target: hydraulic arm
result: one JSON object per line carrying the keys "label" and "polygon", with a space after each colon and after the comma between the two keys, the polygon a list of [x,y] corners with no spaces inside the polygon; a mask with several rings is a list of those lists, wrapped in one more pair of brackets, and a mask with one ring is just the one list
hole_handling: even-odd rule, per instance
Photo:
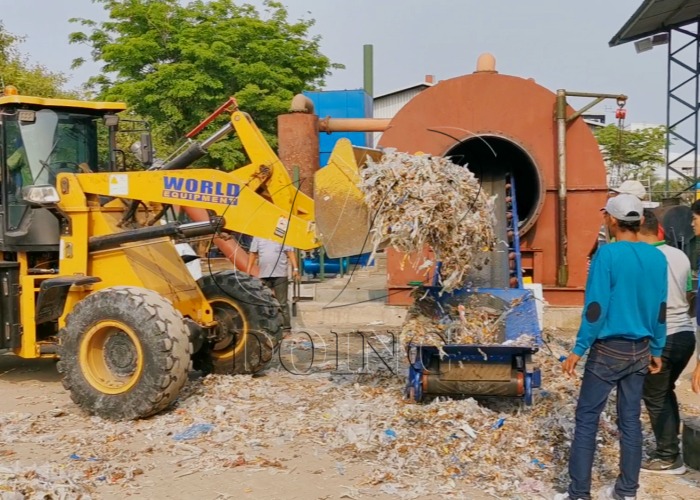
{"label": "hydraulic arm", "polygon": [[[181,206],[190,209],[204,209],[221,218],[222,225],[218,228],[273,240],[305,251],[325,244],[328,255],[335,257],[355,255],[362,252],[362,234],[369,230],[367,210],[361,193],[357,187],[359,167],[369,157],[379,158],[379,151],[355,148],[346,140],[339,141],[330,158],[329,164],[315,175],[316,202],[298,189],[278,157],[248,114],[233,107],[230,122],[202,142],[194,142],[183,152],[158,169],[122,173],[66,174],[58,176],[58,187],[62,194],[59,207],[66,212],[82,203],[68,194],[84,195],[88,204],[96,205],[100,196],[132,200],[134,210],[139,202]],[[230,172],[205,168],[186,168],[206,154],[210,146],[233,132],[237,134],[250,160],[249,164]],[[216,113],[225,110],[223,105]]]}
{"label": "hydraulic arm", "polygon": [[[117,173],[71,174],[59,176],[58,187],[63,194],[59,207],[69,212],[76,200],[70,201],[66,194],[79,192],[95,203],[98,196],[103,196],[206,209],[211,214],[221,217],[223,229],[284,242],[291,246],[305,250],[320,246],[315,233],[313,200],[297,189],[277,156],[247,113],[236,110],[232,113],[231,122],[205,141],[191,144],[187,150],[157,170]],[[231,172],[205,168],[185,168],[206,154],[209,146],[235,130],[252,163]]]}

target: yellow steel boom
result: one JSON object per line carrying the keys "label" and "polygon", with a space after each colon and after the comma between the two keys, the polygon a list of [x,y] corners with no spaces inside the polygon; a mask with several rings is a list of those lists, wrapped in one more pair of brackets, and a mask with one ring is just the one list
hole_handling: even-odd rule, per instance
{"label": "yellow steel boom", "polygon": [[[243,177],[236,171],[229,173],[213,169],[191,169],[180,171],[151,171],[120,173],[74,174],[61,174],[58,181],[60,190],[65,186],[76,187],[87,195],[99,195],[141,200],[147,202],[188,206],[210,210],[225,220],[224,229],[280,241],[300,249],[310,249],[318,246],[312,219],[313,206],[305,209],[301,206],[310,204],[311,200],[301,192],[295,192],[296,198],[278,204],[270,202],[255,192],[258,177],[249,178]],[[265,170],[264,166],[259,168],[258,175],[263,176],[261,170]],[[61,206],[65,210],[71,212],[71,207]]]}
{"label": "yellow steel boom", "polygon": [[332,257],[360,254],[361,233],[368,230],[368,217],[362,194],[357,187],[359,165],[365,161],[368,155],[367,150],[352,147],[349,141],[341,139],[331,155],[329,164],[315,175],[316,202],[297,188],[278,157],[248,114],[237,110],[232,113],[230,124],[217,134],[220,138],[235,130],[252,163],[230,172],[204,168],[139,171],[141,172],[64,174],[58,175],[58,189],[63,194],[59,207],[68,212],[72,210],[70,198],[65,196],[68,192],[77,190],[89,198],[88,203],[97,203],[97,196],[103,196],[206,209],[224,219],[223,229],[277,241],[306,251],[324,244]]}

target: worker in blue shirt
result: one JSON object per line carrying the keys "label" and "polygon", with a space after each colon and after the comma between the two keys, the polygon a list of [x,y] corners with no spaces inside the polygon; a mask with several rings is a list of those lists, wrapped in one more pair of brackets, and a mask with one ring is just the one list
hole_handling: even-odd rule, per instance
{"label": "worker in blue shirt", "polygon": [[661,355],[666,339],[667,264],[663,253],[649,244],[637,240],[643,216],[643,203],[634,195],[622,194],[609,199],[603,211],[605,224],[615,242],[602,246],[595,254],[588,277],[581,323],[574,348],[563,364],[564,373],[573,377],[578,360],[589,350],[576,411],[576,426],[569,459],[570,484],[567,493],[556,497],[562,499],[591,499],[591,477],[599,419],[612,389],[617,388],[617,406],[621,453],[620,473],[614,486],[609,489],[607,497],[619,500],[636,498],[642,458],[641,401],[646,373],[658,373],[661,367]]}

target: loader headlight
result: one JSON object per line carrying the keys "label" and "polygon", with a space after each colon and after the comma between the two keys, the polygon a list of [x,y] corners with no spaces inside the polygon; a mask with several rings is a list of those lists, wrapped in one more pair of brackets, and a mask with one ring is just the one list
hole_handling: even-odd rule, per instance
{"label": "loader headlight", "polygon": [[49,205],[58,203],[60,199],[59,195],[55,187],[50,185],[31,185],[23,188],[22,191],[22,198],[30,204],[41,205]]}

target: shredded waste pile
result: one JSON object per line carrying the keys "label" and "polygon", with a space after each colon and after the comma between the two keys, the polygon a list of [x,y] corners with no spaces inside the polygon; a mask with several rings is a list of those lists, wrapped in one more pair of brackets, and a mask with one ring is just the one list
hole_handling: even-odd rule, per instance
{"label": "shredded waste pile", "polygon": [[[526,332],[514,340],[505,341],[505,319],[520,303],[523,299],[517,299],[506,306],[497,308],[490,304],[466,298],[452,303],[438,304],[434,296],[418,291],[414,293],[414,303],[409,309],[400,334],[401,344],[404,348],[410,345],[418,345],[439,346],[453,344],[503,345],[533,346],[535,340],[535,332]],[[486,293],[469,297],[475,299],[488,296]]]}
{"label": "shredded waste pile", "polygon": [[77,474],[66,474],[56,466],[44,465],[36,467],[22,467],[18,466],[8,467],[0,465],[0,500],[48,499],[53,500],[91,500],[89,489],[83,485],[81,476]]}
{"label": "shredded waste pile", "polygon": [[403,346],[414,345],[423,345],[436,346],[452,344],[479,344],[483,345],[500,344],[498,337],[499,332],[497,328],[489,327],[500,315],[491,313],[487,311],[478,311],[470,310],[468,319],[462,319],[461,313],[459,319],[453,320],[446,316],[442,322],[417,312],[410,311],[401,331],[401,342]]}
{"label": "shredded waste pile", "polygon": [[[406,254],[422,251],[427,244],[441,263],[442,286],[446,292],[457,288],[464,282],[470,269],[480,267],[495,244],[493,210],[494,199],[487,196],[481,189],[479,180],[466,167],[457,165],[447,158],[424,155],[419,156],[389,151],[377,162],[370,160],[361,173],[360,189],[364,194],[373,219],[370,238],[375,252],[384,243]],[[412,263],[422,270],[428,270],[434,263],[429,260]]]}
{"label": "shredded waste pile", "polygon": [[[190,381],[175,408],[151,418],[134,422],[111,422],[87,416],[69,402],[56,410],[33,413],[1,413],[0,422],[0,499],[43,498],[40,492],[51,492],[52,498],[97,498],[98,487],[108,487],[111,495],[139,495],[139,485],[201,474],[214,475],[233,470],[286,475],[305,467],[308,453],[322,460],[315,478],[334,477],[347,481],[349,499],[381,492],[404,498],[462,498],[467,487],[501,498],[551,498],[554,488],[566,484],[568,452],[573,433],[578,382],[564,377],[556,357],[567,351],[552,344],[553,354],[537,353],[543,372],[544,388],[530,411],[507,399],[482,404],[474,400],[435,400],[427,404],[413,404],[401,399],[404,379],[386,373],[362,377],[329,377],[329,373],[317,372],[301,377],[276,368],[260,378],[215,376]],[[613,399],[602,416],[594,474],[596,487],[610,484],[616,474],[619,459]],[[28,447],[33,452],[26,458],[12,451]],[[49,464],[34,465],[39,457]],[[36,454],[51,449],[51,455]]]}

